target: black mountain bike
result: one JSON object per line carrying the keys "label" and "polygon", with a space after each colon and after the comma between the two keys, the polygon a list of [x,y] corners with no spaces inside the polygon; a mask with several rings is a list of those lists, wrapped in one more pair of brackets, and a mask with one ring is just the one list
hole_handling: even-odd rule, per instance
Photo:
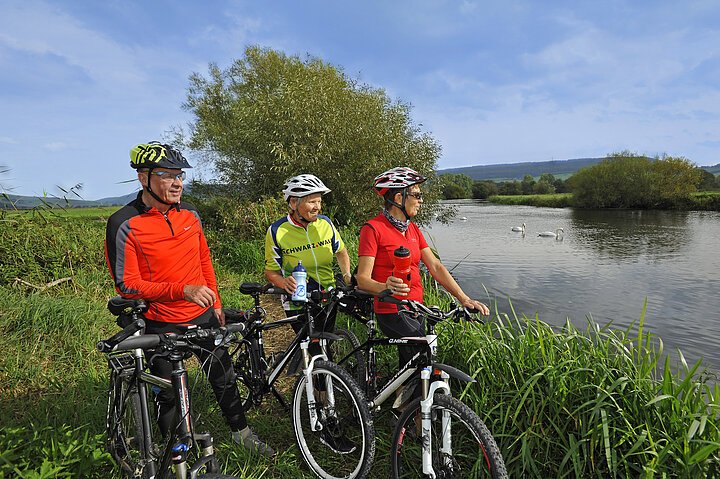
{"label": "black mountain bike", "polygon": [[[125,477],[148,479],[177,478],[233,479],[233,477],[219,473],[219,464],[214,454],[212,436],[207,433],[196,433],[191,412],[188,373],[183,362],[189,353],[199,348],[195,343],[212,337],[216,346],[221,347],[246,326],[242,324],[235,324],[217,329],[188,329],[187,333],[142,334],[145,324],[140,314],[147,309],[144,301],[115,297],[108,304],[108,309],[117,316],[124,315],[130,324],[113,337],[97,342],[97,350],[107,354],[110,376],[106,429],[109,452],[120,467]],[[176,416],[166,438],[162,439],[153,416],[154,402],[151,396],[154,388],[174,390],[176,402]],[[171,381],[146,372],[145,349],[154,349],[165,354],[172,367]]]}
{"label": "black mountain bike", "polygon": [[[420,377],[421,397],[411,402],[399,416],[391,441],[391,469],[393,478],[507,478],[507,471],[500,450],[487,427],[474,411],[451,395],[450,379],[475,383],[473,378],[457,368],[437,362],[438,338],[435,329],[437,323],[444,320],[471,320],[472,316],[464,307],[452,304],[448,310],[426,306],[413,300],[397,300],[388,289],[380,295],[381,300],[397,304],[400,314],[425,319],[426,333],[425,337],[384,338],[377,335],[376,321],[371,309],[362,306],[374,297],[368,293],[345,287],[345,296],[340,303],[343,311],[366,325],[368,334],[365,342],[349,351],[344,357],[335,357],[338,364],[349,369],[352,373],[363,375],[362,386],[367,397],[370,410],[374,412],[412,377]],[[424,352],[416,354],[391,377],[379,385],[375,345],[425,345]],[[357,367],[357,351],[363,351],[364,367]]]}
{"label": "black mountain bike", "polygon": [[[328,360],[327,343],[342,338],[333,333],[316,330],[315,324],[325,309],[322,305],[327,299],[314,292],[309,295],[308,306],[297,315],[266,323],[267,314],[260,304],[262,294],[283,294],[283,290],[255,283],[243,283],[240,288],[241,293],[253,296],[254,304],[249,310],[233,314],[226,309],[226,321],[240,320],[248,324],[231,353],[245,409],[259,405],[266,394],[271,393],[286,410],[290,410],[295,439],[303,459],[315,475],[324,479],[345,478],[363,478],[367,476],[373,463],[375,448],[373,423],[365,396],[348,372]],[[263,340],[263,332],[291,324],[303,325],[284,352],[266,355]],[[293,389],[290,405],[275,387],[276,381],[292,361],[296,354],[300,355],[302,370]],[[322,354],[313,356],[308,352],[309,344],[316,341],[320,343]]]}

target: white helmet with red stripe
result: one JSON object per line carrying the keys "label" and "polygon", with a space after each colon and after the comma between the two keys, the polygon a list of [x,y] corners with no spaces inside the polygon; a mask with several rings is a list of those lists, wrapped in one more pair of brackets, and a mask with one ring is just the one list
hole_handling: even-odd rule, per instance
{"label": "white helmet with red stripe", "polygon": [[377,176],[374,180],[374,187],[377,194],[383,196],[391,189],[400,189],[425,182],[427,178],[424,177],[414,170],[408,167],[395,167]]}

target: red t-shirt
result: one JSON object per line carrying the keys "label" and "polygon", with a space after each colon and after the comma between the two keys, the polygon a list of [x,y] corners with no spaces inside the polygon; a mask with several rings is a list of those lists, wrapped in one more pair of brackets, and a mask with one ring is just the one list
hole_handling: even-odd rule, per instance
{"label": "red t-shirt", "polygon": [[[423,235],[415,223],[411,222],[405,234],[400,233],[382,213],[369,221],[361,228],[358,253],[359,256],[371,256],[375,258],[373,270],[371,276],[373,280],[384,283],[393,272],[393,258],[394,250],[401,246],[405,246],[412,253],[410,293],[404,298],[423,302],[423,289],[420,276],[419,265],[421,258],[421,250],[429,247]],[[397,306],[389,303],[381,302],[375,297],[374,307],[376,313],[383,314],[397,313]]]}

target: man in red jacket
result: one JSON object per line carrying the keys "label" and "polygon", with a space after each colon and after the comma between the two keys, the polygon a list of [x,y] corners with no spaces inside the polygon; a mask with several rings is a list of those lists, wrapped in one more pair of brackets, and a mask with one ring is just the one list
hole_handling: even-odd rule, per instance
{"label": "man in red jacket", "polygon": [[[111,216],[106,227],[105,251],[107,262],[117,290],[123,297],[144,299],[150,304],[146,313],[146,333],[184,332],[191,324],[197,327],[218,327],[224,325],[224,316],[209,251],[198,213],[192,205],[181,201],[185,173],[182,168],[192,168],[180,152],[167,145],[151,142],[134,146],[130,151],[131,167],[135,169],[142,187],[137,198]],[[215,349],[210,339],[205,353],[198,354],[235,441],[248,449],[270,456],[275,452],[257,437],[247,425],[229,354],[225,348],[209,353]],[[161,431],[166,434],[173,418],[175,405],[172,391],[162,390],[156,397],[158,405],[158,421]],[[170,363],[159,357],[148,359],[152,373],[170,379]]]}

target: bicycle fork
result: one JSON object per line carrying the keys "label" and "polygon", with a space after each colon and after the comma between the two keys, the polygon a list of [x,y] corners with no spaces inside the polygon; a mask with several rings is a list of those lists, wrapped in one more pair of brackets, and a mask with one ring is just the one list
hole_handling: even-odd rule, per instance
{"label": "bicycle fork", "polygon": [[[421,381],[424,399],[420,401],[421,422],[422,434],[422,463],[423,473],[432,478],[436,477],[432,464],[432,408],[434,401],[434,395],[439,390],[445,394],[450,395],[449,379],[450,377],[446,372],[441,371],[441,380],[430,382],[432,368],[428,366],[421,370]],[[451,427],[451,421],[449,412],[443,409],[441,413],[442,443],[440,450],[445,457],[452,457]]]}
{"label": "bicycle fork", "polygon": [[[323,425],[319,419],[316,406],[318,401],[315,394],[315,388],[312,375],[314,368],[314,364],[316,360],[328,360],[324,353],[311,357],[308,351],[310,340],[305,338],[300,344],[304,365],[304,369],[303,373],[306,378],[306,395],[308,399],[308,411],[310,422],[311,431],[319,431],[323,429]],[[325,397],[321,404],[330,410],[334,410],[334,393],[332,384],[332,380],[328,375],[320,380],[325,380]],[[324,350],[324,344],[321,344],[321,350]],[[321,342],[326,341],[322,338]]]}

